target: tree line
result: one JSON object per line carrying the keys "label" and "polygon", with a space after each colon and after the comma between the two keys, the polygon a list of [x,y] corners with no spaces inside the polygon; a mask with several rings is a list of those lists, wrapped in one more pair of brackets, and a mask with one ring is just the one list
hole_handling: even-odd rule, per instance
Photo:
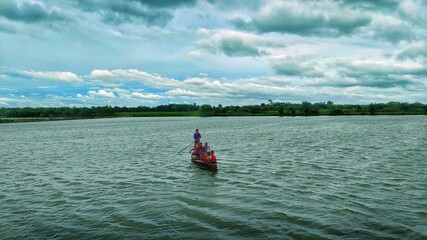
{"label": "tree line", "polygon": [[135,116],[159,116],[153,113],[166,113],[161,116],[174,116],[174,113],[182,113],[178,116],[192,115],[190,116],[306,116],[329,115],[401,115],[427,114],[427,104],[418,103],[402,103],[398,102],[361,104],[335,104],[331,101],[325,102],[312,103],[305,101],[300,103],[280,102],[274,102],[270,99],[268,102],[257,105],[233,106],[234,105],[224,106],[220,105],[214,106],[207,104],[200,105],[192,104],[175,104],[161,105],[153,107],[142,106],[132,107],[106,106],[92,107],[46,107],[32,108],[28,107],[20,108],[0,108],[0,117],[5,118],[91,118],[112,117]]}
{"label": "tree line", "polygon": [[229,106],[223,107],[219,104],[217,107],[208,105],[201,105],[200,108],[202,115],[212,116],[245,115],[290,116],[305,116],[328,115],[393,115],[406,114],[410,115],[427,114],[427,104],[418,103],[402,103],[398,102],[380,103],[373,103],[364,105],[358,104],[335,104],[331,101],[325,102],[311,103],[307,101],[303,101],[302,103],[276,102],[269,100],[268,103],[261,103],[260,105],[236,106]]}

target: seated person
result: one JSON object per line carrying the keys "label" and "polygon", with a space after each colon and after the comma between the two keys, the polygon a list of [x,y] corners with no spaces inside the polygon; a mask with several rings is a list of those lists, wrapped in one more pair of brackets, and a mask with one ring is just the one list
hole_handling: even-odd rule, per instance
{"label": "seated person", "polygon": [[211,158],[210,163],[215,163],[216,164],[217,163],[217,159],[215,155],[213,149],[210,153],[210,160]]}
{"label": "seated person", "polygon": [[200,159],[203,160],[205,162],[209,163],[211,160],[211,153],[209,152],[206,153],[208,154],[204,154],[203,157],[203,158]]}
{"label": "seated person", "polygon": [[207,141],[203,147],[204,153],[207,154],[210,150],[210,146],[209,148]]}
{"label": "seated person", "polygon": [[203,152],[203,147],[202,143],[197,144],[190,152],[193,151],[193,155],[196,155],[197,157],[201,157],[201,156]]}

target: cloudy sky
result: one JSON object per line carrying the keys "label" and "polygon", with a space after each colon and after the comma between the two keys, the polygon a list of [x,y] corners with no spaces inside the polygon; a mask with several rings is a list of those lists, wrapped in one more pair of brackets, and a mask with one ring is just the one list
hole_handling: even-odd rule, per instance
{"label": "cloudy sky", "polygon": [[152,106],[170,103],[184,103],[236,105],[258,104],[269,101],[309,102],[331,101],[338,103],[364,103],[394,101],[427,103],[427,1],[421,0],[327,0],[321,1],[263,0],[6,0],[0,0],[0,107],[81,106],[115,105],[120,106]]}

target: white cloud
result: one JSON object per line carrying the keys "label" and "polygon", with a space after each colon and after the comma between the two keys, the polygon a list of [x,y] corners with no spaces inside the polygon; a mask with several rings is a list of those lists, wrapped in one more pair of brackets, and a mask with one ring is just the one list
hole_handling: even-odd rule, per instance
{"label": "white cloud", "polygon": [[192,51],[188,53],[188,56],[192,58],[197,60],[201,60],[203,55],[202,54],[200,51],[196,50],[197,51]]}
{"label": "white cloud", "polygon": [[54,89],[58,87],[56,86],[38,86],[35,88],[40,89]]}
{"label": "white cloud", "polygon": [[[166,98],[163,95],[146,92],[130,91],[126,89],[116,88],[111,89],[107,88],[105,89],[101,89],[96,91],[94,90],[88,90],[87,95],[78,93],[76,94],[76,98],[82,101],[89,101],[95,103],[98,105],[103,103],[98,101],[99,98],[103,99],[108,98],[111,104],[124,105],[129,104],[133,105],[137,104],[148,103],[152,104],[156,101]],[[142,103],[141,100],[146,100]]]}
{"label": "white cloud", "polygon": [[427,75],[427,65],[422,64],[417,62],[403,62],[387,61],[375,60],[377,61],[369,60],[365,60],[360,60],[348,61],[343,61],[339,64],[344,67],[348,70],[361,74],[373,74],[377,75],[382,74],[388,75],[393,74],[406,75],[404,74],[417,75]]}
{"label": "white cloud", "polygon": [[8,77],[5,75],[0,74],[0,80],[8,80]]}
{"label": "white cloud", "polygon": [[145,94],[137,92],[133,92],[131,95],[137,98],[144,99],[162,99],[165,97],[157,94],[153,94],[151,93]]}
{"label": "white cloud", "polygon": [[183,83],[188,84],[186,85],[202,86],[206,84],[209,80],[208,78],[200,78],[194,77],[196,78],[189,78],[183,81]]}
{"label": "white cloud", "polygon": [[63,72],[43,71],[24,71],[20,73],[22,74],[29,77],[40,80],[45,80],[62,82],[71,83],[83,83],[83,80],[75,74],[71,72]]}
{"label": "white cloud", "polygon": [[6,98],[0,97],[0,104],[8,106],[9,105],[8,101],[9,102],[12,100],[10,98]]}
{"label": "white cloud", "polygon": [[178,88],[176,89],[170,90],[165,93],[169,95],[174,95],[186,97],[194,97],[201,96],[195,92],[189,90]]}
{"label": "white cloud", "polygon": [[109,92],[102,89],[101,90],[95,91],[92,90],[88,91],[88,95],[91,96],[97,97],[114,98],[116,97],[114,93],[113,92]]}
{"label": "white cloud", "polygon": [[24,98],[21,97],[20,99],[12,98],[0,97],[0,105],[9,106],[12,104],[12,105],[24,102],[26,102],[27,98],[24,97]]}
{"label": "white cloud", "polygon": [[90,75],[91,79],[112,82],[128,82],[135,81],[143,83],[143,84],[151,87],[162,88],[174,87],[179,85],[179,81],[173,79],[165,78],[145,72],[133,69],[126,69],[128,70],[120,69],[114,70],[93,70]]}
{"label": "white cloud", "polygon": [[114,74],[108,70],[93,70],[90,75],[90,77],[97,79],[101,79],[105,80],[107,79],[109,80],[114,78]]}
{"label": "white cloud", "polygon": [[427,63],[427,42],[423,41],[421,42],[416,42],[410,45],[397,53],[397,58],[401,60],[408,60],[408,59],[424,61]]}

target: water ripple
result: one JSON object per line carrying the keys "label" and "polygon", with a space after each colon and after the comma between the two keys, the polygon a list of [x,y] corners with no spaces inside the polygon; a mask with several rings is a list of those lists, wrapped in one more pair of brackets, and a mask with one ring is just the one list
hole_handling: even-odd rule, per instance
{"label": "water ripple", "polygon": [[[0,124],[1,143],[0,174],[0,239],[138,239],[142,238],[155,239],[308,239],[427,239],[427,177],[426,173],[427,122],[423,116],[366,117],[312,117],[278,118],[274,117],[216,118],[144,118],[91,120],[13,124]],[[176,155],[191,139],[191,132],[197,127],[202,130],[203,141],[208,141],[219,157],[219,171],[215,173],[202,170],[191,164],[187,154]]]}

